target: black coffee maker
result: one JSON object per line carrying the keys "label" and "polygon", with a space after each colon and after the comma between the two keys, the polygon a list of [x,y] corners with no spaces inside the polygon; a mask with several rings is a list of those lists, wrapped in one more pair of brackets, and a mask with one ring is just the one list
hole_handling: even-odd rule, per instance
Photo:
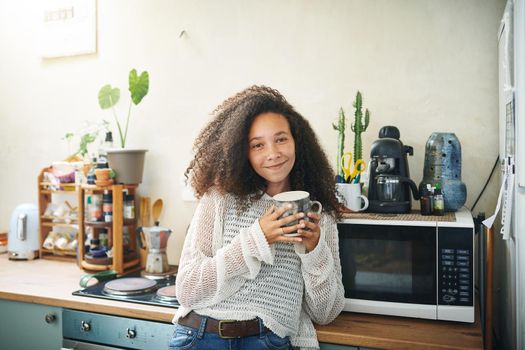
{"label": "black coffee maker", "polygon": [[405,146],[400,140],[400,133],[397,127],[393,126],[383,126],[379,132],[379,139],[373,142],[371,149],[371,160],[369,170],[369,183],[368,190],[369,206],[367,211],[379,213],[408,213],[411,209],[411,199],[410,192],[412,192],[415,200],[419,199],[419,193],[416,184],[410,179],[407,154],[413,155],[413,148],[410,146]]}

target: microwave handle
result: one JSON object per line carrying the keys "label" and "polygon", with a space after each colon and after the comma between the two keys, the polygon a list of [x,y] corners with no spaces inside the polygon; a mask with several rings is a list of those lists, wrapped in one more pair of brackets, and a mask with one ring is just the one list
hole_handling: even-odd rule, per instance
{"label": "microwave handle", "polygon": [[17,234],[17,238],[22,241],[24,241],[26,238],[26,230],[27,214],[23,213],[25,214],[19,214],[17,222],[17,231],[16,229]]}

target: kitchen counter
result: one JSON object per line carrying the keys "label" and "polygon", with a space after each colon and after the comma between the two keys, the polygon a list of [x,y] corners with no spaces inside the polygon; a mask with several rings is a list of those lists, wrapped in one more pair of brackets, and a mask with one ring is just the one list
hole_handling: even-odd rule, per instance
{"label": "kitchen counter", "polygon": [[[127,317],[164,322],[171,322],[175,309],[78,296],[72,296],[72,292],[80,288],[78,284],[80,277],[84,272],[73,263],[39,259],[32,261],[9,261],[6,254],[1,254],[0,259],[0,299],[47,305]],[[316,326],[319,341],[327,343],[389,349],[483,349],[481,329],[478,315],[474,324],[469,324],[361,314],[344,312],[330,325]]]}

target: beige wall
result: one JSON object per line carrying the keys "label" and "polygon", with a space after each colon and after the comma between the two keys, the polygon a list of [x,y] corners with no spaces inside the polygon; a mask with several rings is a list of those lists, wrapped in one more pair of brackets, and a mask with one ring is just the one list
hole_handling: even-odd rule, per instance
{"label": "beige wall", "polygon": [[[111,120],[111,113],[99,109],[96,96],[102,84],[111,83],[126,91],[127,72],[133,67],[150,72],[150,93],[133,112],[128,145],[150,149],[146,161],[145,178],[139,193],[153,198],[162,197],[166,206],[160,224],[173,228],[175,233],[169,247],[170,262],[177,263],[185,229],[190,220],[196,203],[182,201],[181,176],[191,156],[192,141],[216,105],[228,96],[252,84],[266,84],[278,89],[311,121],[331,159],[335,158],[337,134],[330,128],[341,106],[352,115],[351,103],[358,88],[364,93],[364,105],[372,111],[371,124],[363,136],[364,154],[368,154],[380,126],[398,125],[403,143],[414,147],[415,155],[409,159],[412,178],[418,183],[422,176],[425,142],[432,131],[454,131],[463,145],[463,179],[468,189],[467,207],[472,206],[498,154],[497,115],[497,30],[505,1],[480,0],[288,1],[98,1],[98,49],[96,54],[56,59],[40,59],[38,48],[38,24],[43,16],[36,0],[0,1],[0,184],[0,231],[7,229],[11,212],[18,203],[36,202],[36,176],[41,168],[68,155],[68,144],[61,139],[66,132],[78,130],[85,120]],[[496,184],[492,182],[476,210],[492,211],[496,193]],[[354,137],[348,132],[347,142],[349,151]]]}

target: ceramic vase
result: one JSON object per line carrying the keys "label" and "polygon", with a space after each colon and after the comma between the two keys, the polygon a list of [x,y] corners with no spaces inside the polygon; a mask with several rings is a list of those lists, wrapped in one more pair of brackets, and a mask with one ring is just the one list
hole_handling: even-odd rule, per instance
{"label": "ceramic vase", "polygon": [[454,133],[444,132],[433,132],[427,141],[425,149],[425,157],[424,164],[423,179],[419,186],[420,195],[427,184],[435,185],[440,182],[444,199],[445,211],[456,211],[464,205],[466,201],[467,191],[465,184],[461,181],[461,145],[458,139]]}

